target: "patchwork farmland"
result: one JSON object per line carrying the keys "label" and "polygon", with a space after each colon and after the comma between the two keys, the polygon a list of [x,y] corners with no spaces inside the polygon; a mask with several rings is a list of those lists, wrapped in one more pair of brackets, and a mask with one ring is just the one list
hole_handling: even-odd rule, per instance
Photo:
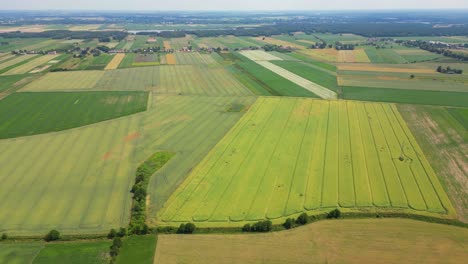
{"label": "patchwork farmland", "polygon": [[266,13],[231,14],[162,12],[139,14],[92,11],[88,16],[84,10],[73,15],[14,11],[0,14],[0,263],[391,263],[459,263],[466,259],[468,216],[468,77],[466,23],[451,12],[411,12],[411,18],[425,23],[408,23],[408,14],[395,12],[392,18],[361,13]]}
{"label": "patchwork farmland", "polygon": [[168,224],[187,221],[205,222],[217,225],[266,219],[278,219],[305,211],[328,210],[338,207],[351,209],[368,208],[375,210],[411,211],[415,213],[452,217],[455,213],[452,205],[433,170],[394,105],[374,103],[343,102],[285,98],[281,99],[260,98],[244,117],[210,153],[171,197],[158,216],[159,222]]}

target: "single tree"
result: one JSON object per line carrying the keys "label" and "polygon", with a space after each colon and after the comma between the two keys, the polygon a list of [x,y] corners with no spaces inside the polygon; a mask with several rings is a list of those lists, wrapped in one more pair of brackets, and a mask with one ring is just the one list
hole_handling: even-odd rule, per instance
{"label": "single tree", "polygon": [[50,241],[54,241],[60,239],[60,235],[59,231],[55,230],[51,230],[44,238],[44,240],[48,242]]}
{"label": "single tree", "polygon": [[296,222],[297,224],[304,225],[308,223],[308,215],[306,213],[302,213],[297,219]]}

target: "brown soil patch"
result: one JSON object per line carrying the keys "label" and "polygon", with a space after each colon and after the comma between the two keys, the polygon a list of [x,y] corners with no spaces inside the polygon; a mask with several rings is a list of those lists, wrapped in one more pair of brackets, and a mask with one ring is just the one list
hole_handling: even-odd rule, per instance
{"label": "brown soil patch", "polygon": [[176,65],[176,58],[174,54],[170,53],[168,54],[166,54],[166,63],[169,65]]}
{"label": "brown soil patch", "polygon": [[109,160],[111,158],[112,154],[112,152],[108,151],[110,152],[105,153],[103,156],[103,160]]}
{"label": "brown soil patch", "polygon": [[125,137],[124,136],[124,141],[127,142],[133,141],[134,140],[138,138],[139,138],[140,134],[138,132],[134,132],[129,134]]}

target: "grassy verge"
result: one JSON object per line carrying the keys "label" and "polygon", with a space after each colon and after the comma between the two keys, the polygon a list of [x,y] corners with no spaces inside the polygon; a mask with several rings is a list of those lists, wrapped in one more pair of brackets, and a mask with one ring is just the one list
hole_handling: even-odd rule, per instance
{"label": "grassy verge", "polygon": [[115,263],[123,263],[121,264],[129,263],[148,264],[152,264],[153,262],[157,240],[157,235],[153,235],[137,236],[132,236],[124,238],[122,247]]}

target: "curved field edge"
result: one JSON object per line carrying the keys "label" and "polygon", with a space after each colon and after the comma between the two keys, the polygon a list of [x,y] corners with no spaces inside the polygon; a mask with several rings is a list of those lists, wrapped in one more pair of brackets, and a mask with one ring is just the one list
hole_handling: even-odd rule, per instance
{"label": "curved field edge", "polygon": [[[394,154],[399,153],[400,147],[405,149],[404,151],[417,158],[417,166],[422,166],[426,172],[421,172],[427,175],[421,178],[420,169],[412,168],[417,170],[412,173],[415,176],[406,176],[408,171],[402,179],[404,180],[401,187],[397,187],[399,180],[388,178],[391,177],[397,177],[386,173],[384,178],[387,178],[386,188],[392,188],[390,195],[390,204],[388,203],[374,204],[377,202],[374,197],[373,203],[371,199],[372,206],[366,205],[365,202],[357,204],[351,200],[351,204],[348,205],[346,200],[340,202],[335,204],[331,203],[328,205],[323,203],[310,207],[305,207],[301,209],[285,211],[280,215],[275,215],[269,216],[263,213],[260,215],[255,216],[255,210],[253,211],[252,217],[232,217],[232,214],[223,213],[216,215],[216,210],[211,214],[206,215],[206,213],[200,214],[195,218],[197,210],[203,211],[207,206],[211,206],[211,208],[220,208],[224,209],[224,205],[237,204],[240,198],[230,199],[237,196],[224,194],[221,189],[221,193],[214,188],[207,187],[204,185],[216,184],[213,176],[207,178],[207,180],[203,179],[203,176],[209,172],[205,170],[214,165],[224,151],[232,154],[229,155],[237,155],[234,151],[225,148],[229,148],[230,142],[236,138],[244,130],[241,126],[247,126],[248,120],[258,111],[263,111],[260,105],[271,103],[272,101],[291,100],[294,98],[286,98],[282,99],[274,98],[269,99],[265,98],[260,98],[257,102],[250,110],[229,132],[193,171],[191,175],[182,183],[176,191],[169,199],[162,210],[158,214],[156,223],[163,225],[176,225],[181,222],[193,221],[198,225],[207,227],[212,226],[222,227],[223,226],[238,226],[248,222],[252,223],[258,220],[267,219],[271,219],[275,222],[278,223],[291,216],[295,216],[302,212],[313,213],[328,211],[334,208],[338,207],[347,212],[354,212],[358,213],[367,212],[373,212],[382,213],[387,212],[391,213],[412,214],[430,217],[434,217],[444,219],[453,219],[455,216],[455,212],[447,196],[436,176],[413,137],[409,131],[394,105],[386,104],[367,103],[364,105],[371,107],[376,107],[377,112],[380,115],[389,115],[389,117],[383,118],[386,120],[377,121],[382,123],[381,126],[386,126],[385,122],[396,122],[398,129],[394,128],[390,128],[390,131],[395,129],[395,133],[406,134],[405,139],[398,144],[393,138],[393,144],[384,148],[389,148],[390,153],[386,154],[390,162],[390,157],[397,158],[399,157]],[[433,209],[419,209],[411,204],[400,204],[393,205],[393,199],[401,199],[400,195],[404,195],[403,197],[404,201],[409,198],[414,202],[421,201],[421,197],[414,196],[413,189],[407,199],[404,193],[398,194],[395,188],[414,188],[418,189],[417,185],[421,186],[418,188],[436,188],[431,192],[436,192],[438,197],[435,201],[430,195],[434,194],[427,193],[427,189],[418,195],[424,194],[424,198],[426,201],[422,203],[428,203]],[[380,131],[378,137],[383,137],[384,142],[389,140],[396,135],[386,132]],[[211,199],[217,201],[226,195],[231,198],[220,202],[218,206],[212,207],[208,201]],[[218,181],[221,182],[225,181],[230,182],[230,178],[222,178],[222,175],[231,173],[228,170],[224,172],[221,168],[217,168],[219,177],[223,179]],[[395,164],[389,166],[397,166],[395,173],[402,173],[407,170],[405,166],[391,161]],[[440,212],[439,209],[433,210],[438,207],[435,203],[439,198],[444,208],[445,213]],[[314,104],[319,104],[324,101],[306,99],[294,99],[298,101],[302,101],[309,100],[314,102]],[[253,122],[250,126],[257,126],[261,127],[266,124],[262,124],[258,119],[255,121],[260,123]],[[226,164],[233,162],[237,165],[240,166],[236,161],[236,157],[233,157],[234,160],[226,160]],[[344,101],[343,104],[350,104],[355,107],[356,102],[348,102]],[[258,160],[253,162],[260,165],[264,162]],[[250,164],[247,160],[245,166],[248,170]],[[220,189],[229,188],[222,185],[218,184]],[[341,175],[339,175],[340,180],[348,181]],[[374,117],[376,117],[372,110],[368,114]],[[245,180],[245,184],[249,185],[249,179],[243,178]],[[198,184],[195,186],[190,186],[194,180]],[[230,193],[236,193],[236,189],[230,189]],[[262,205],[264,203],[259,203],[263,209],[269,205]],[[372,129],[376,129],[376,124],[371,124]],[[314,194],[310,189],[306,195]],[[233,148],[239,147],[242,151],[242,146],[235,145]],[[328,104],[339,104],[339,102],[331,102]],[[257,172],[256,175],[260,174],[268,172]],[[261,150],[258,150],[260,157],[262,154]],[[240,187],[243,184],[233,185],[235,186]],[[334,199],[330,196],[325,199]],[[323,194],[329,192],[329,190],[321,193]],[[382,104],[382,110],[378,110]],[[258,196],[254,196],[254,200],[258,198]],[[275,202],[269,204],[275,206]],[[212,220],[215,214],[216,219]],[[249,154],[240,154],[244,156]],[[256,167],[255,163],[251,165]],[[411,181],[416,181],[415,183],[411,183]],[[250,143],[245,142],[248,146]],[[388,132],[388,128],[384,130]],[[222,160],[226,159],[226,155],[223,159]],[[412,158],[410,163],[413,163]],[[249,195],[249,193],[244,193],[244,194]],[[264,114],[258,116],[265,116]],[[413,185],[417,187],[410,187]],[[181,212],[183,215],[179,216]],[[251,135],[255,139],[255,136]],[[266,135],[262,135],[260,138]],[[259,188],[263,188],[261,185]],[[202,192],[199,190],[205,190]],[[202,177],[198,179],[197,177]],[[202,196],[201,198],[197,196]],[[248,202],[253,202],[249,200]]]}

